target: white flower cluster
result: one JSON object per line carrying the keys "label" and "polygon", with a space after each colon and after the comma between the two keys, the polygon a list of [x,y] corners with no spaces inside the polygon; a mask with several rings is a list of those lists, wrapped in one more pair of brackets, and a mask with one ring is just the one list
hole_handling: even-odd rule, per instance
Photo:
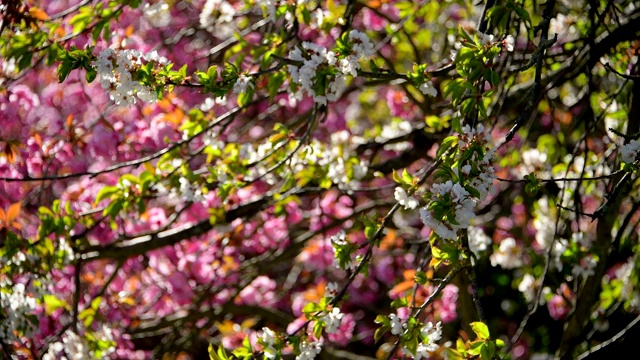
{"label": "white flower cluster", "polygon": [[[493,148],[486,152],[482,159],[477,158],[477,152],[468,160],[475,163],[480,170],[480,174],[470,179],[472,166],[468,164],[459,169],[454,167],[454,172],[470,186],[477,190],[480,196],[476,197],[470,194],[461,183],[448,180],[444,183],[432,184],[432,197],[431,202],[442,202],[454,209],[453,219],[436,217],[432,210],[427,207],[420,210],[422,221],[439,236],[444,239],[455,240],[459,229],[467,229],[471,220],[475,215],[473,209],[476,203],[483,200],[487,195],[495,179],[494,169],[491,165],[494,152]],[[463,134],[460,135],[458,144],[461,151],[465,150],[473,143],[478,143],[484,146],[491,141],[490,133],[486,132],[482,124],[475,129],[471,129],[467,124],[463,128]]]}
{"label": "white flower cluster", "polygon": [[530,302],[534,299],[535,295],[535,278],[530,274],[526,273],[521,280],[518,286],[518,290],[523,293],[524,296],[527,301]]}
{"label": "white flower cluster", "polygon": [[148,20],[151,25],[155,27],[165,27],[169,25],[172,18],[169,5],[165,1],[161,0],[154,3],[146,3],[143,9],[143,13]]}
{"label": "white flower cluster", "polygon": [[[71,330],[67,330],[63,335],[60,341],[50,344],[47,353],[43,354],[42,360],[89,360],[95,358],[93,351],[89,347],[86,340]],[[105,326],[103,326],[102,330],[95,334],[97,339],[104,342],[109,342],[113,341],[113,335],[111,329]],[[110,354],[114,352],[116,348],[112,347],[102,352],[102,358],[108,358]],[[64,354],[67,356],[58,356]]]}
{"label": "white flower cluster", "polygon": [[391,314],[389,315],[390,321],[390,325],[391,329],[390,330],[393,336],[394,335],[399,336],[403,334],[405,329],[406,325],[402,323],[401,319],[395,314]]}
{"label": "white flower cluster", "polygon": [[292,156],[290,165],[294,172],[302,171],[310,166],[315,165],[328,168],[327,174],[328,178],[341,189],[346,189],[356,186],[358,181],[362,179],[367,173],[368,169],[368,163],[364,160],[358,159],[354,150],[357,145],[357,138],[350,135],[348,131],[345,130],[332,133],[329,144],[324,144],[316,140],[312,140],[310,144],[306,145],[302,149]]}
{"label": "white flower cluster", "polygon": [[[303,42],[302,47],[302,51],[298,46],[289,52],[289,59],[301,62],[303,66],[288,65],[289,72],[293,81],[301,86],[301,91],[314,98],[315,102],[326,105],[328,101],[336,101],[346,87],[346,75],[357,76],[357,71],[360,67],[359,61],[372,55],[374,50],[373,45],[367,36],[363,33],[352,29],[349,33],[349,41],[352,45],[351,54],[339,60],[335,52],[329,51],[324,47],[310,42]],[[336,67],[340,71],[332,76],[332,80],[327,82],[326,88],[322,89],[325,94],[316,94],[317,86],[318,71],[329,67]]]}
{"label": "white flower cluster", "polygon": [[439,347],[436,342],[442,339],[442,332],[441,321],[434,325],[429,321],[427,324],[423,326],[421,330],[421,334],[422,338],[427,339],[419,344],[416,350],[416,354],[414,354],[406,348],[402,351],[406,354],[411,354],[414,360],[420,360],[423,358],[431,358],[431,352],[435,352]]}
{"label": "white flower cluster", "polygon": [[5,264],[8,266],[12,266],[14,269],[22,271],[32,268],[34,264],[40,261],[39,257],[24,251],[17,251],[9,260],[4,256],[0,256],[0,264]]}
{"label": "white flower cluster", "polygon": [[281,0],[256,0],[256,5],[266,8],[266,18],[270,20],[271,21],[275,21],[276,19],[276,12],[277,8],[280,4]]}
{"label": "white flower cluster", "polygon": [[515,40],[513,36],[512,35],[508,35],[502,42],[502,46],[508,51],[511,52],[513,52],[515,43]]}
{"label": "white flower cluster", "polygon": [[136,103],[136,97],[146,102],[154,102],[158,99],[153,89],[143,85],[138,81],[134,81],[132,75],[132,70],[136,67],[143,65],[143,62],[155,62],[161,64],[165,64],[168,62],[166,58],[162,57],[155,51],[145,55],[136,50],[123,50],[105,49],[98,55],[97,64],[97,70],[102,88],[109,91],[110,98],[118,105],[128,105]]}
{"label": "white flower cluster", "polygon": [[[335,253],[336,247],[346,246],[347,244],[346,234],[344,230],[340,230],[337,234],[331,237],[330,240],[333,246],[334,254],[334,263],[337,268],[341,268]],[[355,265],[350,259],[344,266],[344,270],[355,270]],[[335,294],[337,294],[337,284],[333,283],[328,284],[333,286],[331,288],[327,285],[327,291],[331,290],[335,290]]]}
{"label": "white flower cluster", "polygon": [[205,200],[205,199],[199,186],[190,182],[187,178],[181,176],[179,180],[180,186],[179,190],[182,195],[187,201],[192,202],[200,202]]}
{"label": "white flower cluster", "polygon": [[329,334],[333,334],[337,332],[344,314],[340,310],[338,307],[332,307],[334,308],[320,319],[326,323],[325,331]]}
{"label": "white flower cluster", "polygon": [[345,88],[346,78],[344,74],[337,74],[325,90],[325,94],[316,94],[314,88],[316,84],[317,71],[322,67],[331,66],[335,66],[337,61],[336,54],[319,45],[309,42],[304,42],[302,46],[305,53],[305,57],[299,47],[297,47],[289,52],[289,58],[304,63],[301,67],[289,64],[288,69],[293,81],[301,86],[301,91],[306,92],[309,96],[313,97],[316,103],[325,104],[329,101],[335,101]]}
{"label": "white flower cluster", "polygon": [[499,247],[499,250],[494,252],[490,257],[490,259],[492,266],[500,266],[505,269],[514,269],[523,266],[523,262],[522,258],[523,254],[521,246],[519,246],[514,238],[509,237],[502,240]]}
{"label": "white flower cluster", "polygon": [[495,36],[491,34],[487,34],[482,32],[477,32],[478,38],[483,45],[487,45],[493,43]]}
{"label": "white flower cluster", "polygon": [[419,90],[425,95],[429,95],[429,96],[433,97],[437,96],[437,90],[432,82],[433,81],[426,81],[419,86]]}
{"label": "white flower cluster", "polygon": [[321,352],[322,344],[317,341],[310,342],[302,341],[300,345],[300,355],[296,356],[296,360],[313,360]]}
{"label": "white flower cluster", "polygon": [[467,228],[471,219],[474,215],[473,208],[475,204],[474,200],[465,188],[458,183],[453,183],[450,179],[446,182],[441,184],[435,184],[432,186],[433,200],[437,201],[449,197],[451,200],[451,207],[455,209],[455,223],[449,221],[443,222],[435,217],[433,213],[426,208],[421,209],[420,213],[423,222],[439,236],[444,239],[454,240],[457,239],[457,230]]}
{"label": "white flower cluster", "polygon": [[542,197],[537,201],[536,208],[534,212],[535,217],[533,221],[533,225],[536,231],[535,238],[536,242],[544,249],[548,249],[554,240],[556,232],[556,222],[551,216],[551,210],[549,205],[549,201],[547,197]]}
{"label": "white flower cluster", "polygon": [[473,226],[469,226],[467,230],[468,231],[468,235],[469,249],[474,253],[476,257],[480,257],[481,253],[487,250],[489,245],[491,245],[492,241],[490,237],[486,235],[484,231],[481,228]]}
{"label": "white flower cluster", "polygon": [[243,75],[239,75],[238,79],[234,85],[233,90],[234,93],[237,94],[243,93],[247,91],[247,88],[253,89],[254,85],[250,76]]}
{"label": "white flower cluster", "polygon": [[58,250],[64,252],[65,256],[64,261],[65,265],[70,263],[74,260],[76,256],[72,248],[66,238],[63,237],[59,239]]}
{"label": "white flower cluster", "polygon": [[411,210],[415,209],[419,205],[419,201],[412,196],[409,196],[407,192],[401,187],[396,187],[394,192],[394,196],[397,202],[407,210]]}
{"label": "white flower cluster", "polygon": [[265,182],[272,185],[276,183],[277,179],[273,172],[269,172],[269,167],[264,160],[268,155],[275,151],[274,145],[271,141],[267,141],[258,145],[256,149],[252,143],[247,143],[243,144],[240,153],[243,158],[246,158],[249,164],[254,164],[250,171],[251,177],[246,178],[249,180],[252,178],[262,177]]}
{"label": "white flower cluster", "polygon": [[4,310],[0,312],[4,317],[0,323],[0,338],[4,339],[10,343],[18,340],[15,331],[22,333],[29,338],[36,327],[28,321],[28,315],[32,315],[36,308],[37,304],[37,297],[32,293],[28,292],[26,286],[21,283],[10,284],[6,279],[0,282],[0,307]]}
{"label": "white flower cluster", "polygon": [[349,40],[352,44],[352,55],[359,59],[363,59],[373,55],[374,51],[374,47],[367,35],[357,30],[351,30],[349,33]]}
{"label": "white flower cluster", "polygon": [[15,59],[11,58],[12,59],[0,59],[0,86],[4,84],[7,80],[11,79],[15,75],[17,68],[15,63]]}
{"label": "white flower cluster", "polygon": [[266,327],[262,327],[263,332],[260,338],[260,342],[263,346],[264,355],[266,359],[273,359],[277,357],[277,351],[274,347],[275,339],[276,335],[274,331]]}
{"label": "white flower cluster", "polygon": [[551,176],[551,166],[548,161],[548,157],[545,152],[541,152],[536,148],[528,149],[521,152],[521,157],[522,161],[519,166],[514,169],[514,172],[520,177],[522,177],[536,171],[536,175],[543,178],[547,178]]}
{"label": "white flower cluster", "polygon": [[[57,359],[57,355],[63,352],[71,359],[76,360],[88,360],[92,359],[88,346],[84,340],[77,334],[70,330],[67,330],[64,335],[61,342],[57,342],[50,345],[47,354],[43,355],[43,360],[52,360]],[[68,358],[62,355],[61,360],[65,360]]]}
{"label": "white flower cluster", "polygon": [[[392,121],[385,123],[380,131],[380,134],[375,137],[375,141],[379,143],[385,143],[389,140],[404,136],[408,134],[413,130],[413,126],[410,121],[402,120],[400,121]],[[391,142],[384,145],[384,150],[389,151],[403,151],[407,149],[411,146],[411,143],[407,141],[402,141],[398,142]]]}
{"label": "white flower cluster", "polygon": [[[367,174],[368,169],[368,165],[366,161],[361,159],[356,163],[349,163],[348,160],[357,156],[354,151],[356,144],[353,142],[354,138],[350,136],[348,131],[344,130],[332,134],[329,146],[330,151],[323,158],[319,160],[318,164],[322,166],[327,165],[329,166],[327,175],[339,188],[344,189],[353,186]],[[349,169],[351,170],[351,178],[348,174]]]}
{"label": "white flower cluster", "polygon": [[233,21],[236,11],[232,4],[224,0],[207,0],[199,16],[200,22],[200,26],[220,38],[224,38],[232,35],[235,30],[235,26]]}
{"label": "white flower cluster", "polygon": [[337,296],[339,289],[338,290],[338,285],[334,282],[330,282],[326,285],[325,292],[325,297],[332,298],[333,298],[336,296]]}
{"label": "white flower cluster", "polygon": [[[340,230],[337,234],[333,235],[330,239],[333,250],[333,262],[336,268],[346,270],[355,270],[356,266],[351,259],[345,261],[345,262],[341,268],[340,264],[336,255],[336,248],[348,245],[347,244],[347,235],[344,230]],[[330,283],[327,286],[327,291],[335,291],[335,293],[328,293],[332,296],[334,296],[338,293],[337,291],[338,289],[336,283]],[[331,287],[328,286],[331,285]]]}
{"label": "white flower cluster", "polygon": [[620,147],[620,155],[623,162],[628,163],[633,163],[636,159],[640,150],[640,143],[636,140],[632,140],[625,144]]}

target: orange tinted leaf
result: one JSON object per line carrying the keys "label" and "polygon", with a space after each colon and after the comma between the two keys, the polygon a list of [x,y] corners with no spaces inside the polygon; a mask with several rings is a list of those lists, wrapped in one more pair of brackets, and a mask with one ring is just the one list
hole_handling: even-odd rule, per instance
{"label": "orange tinted leaf", "polygon": [[417,271],[413,269],[408,269],[403,271],[403,278],[406,280],[413,280],[415,277]]}
{"label": "orange tinted leaf", "polygon": [[47,20],[49,17],[47,13],[43,10],[37,7],[34,6],[29,9],[29,11],[30,15],[34,18],[38,20]]}
{"label": "orange tinted leaf", "polygon": [[21,208],[21,204],[20,202],[10,205],[6,213],[6,221],[8,222],[12,222],[19,215]]}
{"label": "orange tinted leaf", "polygon": [[33,137],[37,144],[42,147],[42,140],[41,136],[37,133],[33,134]]}
{"label": "orange tinted leaf", "polygon": [[3,153],[6,158],[8,163],[11,164],[17,163],[16,162],[19,156],[19,152],[20,144],[16,142],[7,142],[4,149],[2,153]]}
{"label": "orange tinted leaf", "polygon": [[185,117],[185,115],[181,108],[176,108],[174,111],[166,113],[162,119],[164,121],[172,123],[178,125],[182,124],[183,121]]}
{"label": "orange tinted leaf", "polygon": [[413,288],[414,284],[414,280],[407,280],[400,283],[393,287],[390,291],[390,295],[398,295],[403,293],[408,290]]}

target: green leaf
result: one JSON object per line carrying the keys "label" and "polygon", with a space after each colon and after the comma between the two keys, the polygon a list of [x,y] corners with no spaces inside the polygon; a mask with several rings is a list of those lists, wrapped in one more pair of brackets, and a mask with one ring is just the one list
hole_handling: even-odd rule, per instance
{"label": "green leaf", "polygon": [[224,349],[222,346],[216,350],[214,346],[211,343],[208,348],[208,352],[209,354],[210,360],[228,360],[229,358]]}
{"label": "green leaf", "polygon": [[470,325],[473,331],[475,332],[479,339],[484,340],[489,338],[490,337],[489,330],[487,326],[487,325],[482,322],[474,322],[470,324]]}
{"label": "green leaf", "polygon": [[456,146],[459,139],[457,136],[447,136],[442,142],[437,152],[436,157],[438,159],[440,159],[444,154],[446,152],[453,147]]}
{"label": "green leaf", "polygon": [[445,350],[447,357],[450,360],[463,360],[464,358],[461,353],[456,350],[447,347]]}
{"label": "green leaf", "polygon": [[45,307],[45,312],[47,315],[51,315],[52,313],[58,309],[63,308],[68,308],[68,304],[64,300],[60,299],[56,296],[51,294],[47,294],[43,296],[43,300]]}
{"label": "green leaf", "polygon": [[[322,309],[318,304],[314,303],[309,303],[305,305],[302,311],[305,315],[309,315],[313,314],[322,310]],[[310,317],[308,316],[307,316],[308,318]]]}
{"label": "green leaf", "polygon": [[325,324],[323,321],[316,321],[313,327],[313,333],[316,338],[319,339],[321,338]]}
{"label": "green leaf", "polygon": [[468,351],[469,354],[472,355],[480,355],[482,350],[483,345],[485,344],[484,341],[477,340],[469,343],[470,347]]}
{"label": "green leaf", "polygon": [[413,178],[408,172],[406,168],[405,168],[402,173],[402,177],[403,181],[407,184],[411,184],[413,182]]}
{"label": "green leaf", "polygon": [[374,332],[374,341],[377,342],[388,332],[389,328],[388,326],[383,326],[379,328]]}
{"label": "green leaf", "polygon": [[531,27],[531,19],[529,13],[524,8],[520,7],[516,7],[515,10],[516,14],[522,19],[525,21],[528,27]]}
{"label": "green leaf", "polygon": [[99,203],[103,200],[110,197],[114,194],[120,191],[116,186],[104,186],[99,192],[96,197],[95,204]]}
{"label": "green leaf", "polygon": [[491,360],[493,355],[493,353],[491,352],[487,343],[484,343],[480,348],[480,358],[483,360]]}

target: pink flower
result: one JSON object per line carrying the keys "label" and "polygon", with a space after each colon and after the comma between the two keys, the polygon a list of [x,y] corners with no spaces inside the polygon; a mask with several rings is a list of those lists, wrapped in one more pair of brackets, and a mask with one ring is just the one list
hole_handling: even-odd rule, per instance
{"label": "pink flower", "polygon": [[355,321],[353,315],[349,313],[345,313],[343,317],[337,331],[335,333],[331,333],[327,335],[328,339],[332,342],[342,346],[346,346],[353,336],[353,332],[355,328]]}
{"label": "pink flower", "polygon": [[258,305],[262,307],[271,307],[277,302],[274,291],[276,288],[276,282],[268,277],[266,276],[258,276],[246,287],[240,292],[239,297],[236,301],[241,304],[250,305]]}
{"label": "pink flower", "polygon": [[444,287],[442,292],[440,312],[441,321],[444,323],[448,323],[453,321],[457,319],[457,302],[459,290],[458,287],[452,284],[450,284]]}
{"label": "pink flower", "polygon": [[561,295],[555,294],[552,298],[547,304],[550,316],[555,320],[563,320],[568,314],[571,309],[571,305],[567,304],[565,300]]}

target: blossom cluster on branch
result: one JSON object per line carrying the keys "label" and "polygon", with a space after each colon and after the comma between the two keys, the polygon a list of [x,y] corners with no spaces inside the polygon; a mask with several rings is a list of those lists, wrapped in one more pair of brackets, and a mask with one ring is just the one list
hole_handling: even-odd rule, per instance
{"label": "blossom cluster on branch", "polygon": [[634,1],[584,2],[451,1],[179,0],[47,1],[0,1],[0,359],[297,359],[331,358],[424,359],[583,358],[625,348],[640,312],[639,124],[638,47],[640,17]]}

